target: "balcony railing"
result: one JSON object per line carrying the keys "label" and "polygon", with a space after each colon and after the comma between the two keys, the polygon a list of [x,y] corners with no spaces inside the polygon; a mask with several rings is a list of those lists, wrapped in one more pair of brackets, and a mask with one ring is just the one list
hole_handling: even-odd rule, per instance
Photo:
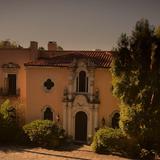
{"label": "balcony railing", "polygon": [[91,94],[87,92],[75,92],[69,93],[67,87],[64,91],[63,100],[65,102],[70,102],[74,101],[75,97],[78,95],[84,95],[89,103],[92,103],[99,104],[100,102],[99,90],[97,90],[93,93]]}
{"label": "balcony railing", "polygon": [[16,90],[11,92],[9,89],[4,88],[0,88],[0,96],[20,96],[20,88],[16,89]]}

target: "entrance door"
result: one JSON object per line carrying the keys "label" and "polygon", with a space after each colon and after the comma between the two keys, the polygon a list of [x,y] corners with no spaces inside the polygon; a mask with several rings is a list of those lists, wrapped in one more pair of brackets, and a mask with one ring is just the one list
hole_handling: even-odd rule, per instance
{"label": "entrance door", "polygon": [[75,140],[83,142],[86,142],[87,140],[87,116],[85,112],[80,111],[80,112],[77,113],[75,119]]}
{"label": "entrance door", "polygon": [[8,74],[8,94],[11,95],[16,95],[16,74]]}

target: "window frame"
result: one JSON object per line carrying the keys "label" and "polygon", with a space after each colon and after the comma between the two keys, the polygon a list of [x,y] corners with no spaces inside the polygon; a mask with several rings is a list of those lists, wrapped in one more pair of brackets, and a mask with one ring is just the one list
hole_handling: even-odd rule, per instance
{"label": "window frame", "polygon": [[[84,70],[80,70],[77,74],[76,78],[75,79],[76,83],[75,81],[75,89],[76,93],[88,93],[89,91],[89,79],[88,72]],[[85,79],[84,86],[85,84],[84,89],[80,89],[80,75],[83,71],[85,74]]]}

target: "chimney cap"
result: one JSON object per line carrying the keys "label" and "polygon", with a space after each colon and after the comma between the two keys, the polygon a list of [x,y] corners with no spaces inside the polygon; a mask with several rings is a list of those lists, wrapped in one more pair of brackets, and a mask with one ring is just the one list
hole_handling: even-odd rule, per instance
{"label": "chimney cap", "polygon": [[38,42],[34,41],[30,41],[30,48],[33,49],[37,50],[38,48]]}
{"label": "chimney cap", "polygon": [[51,51],[57,50],[57,42],[55,41],[49,41],[48,44],[48,50]]}

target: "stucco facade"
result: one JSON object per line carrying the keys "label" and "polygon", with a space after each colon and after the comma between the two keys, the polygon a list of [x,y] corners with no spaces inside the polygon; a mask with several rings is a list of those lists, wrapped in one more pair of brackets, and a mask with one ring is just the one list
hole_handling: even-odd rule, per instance
{"label": "stucco facade", "polygon": [[[17,99],[23,100],[25,116],[25,123],[27,123],[37,119],[47,119],[47,117],[55,121],[64,128],[67,134],[72,136],[75,139],[79,141],[88,141],[94,134],[96,130],[104,125],[111,126],[113,114],[119,112],[117,100],[113,97],[111,92],[112,86],[111,82],[112,80],[111,74],[109,70],[112,56],[110,52],[100,51],[56,51],[56,43],[48,43],[48,51],[38,51],[38,46],[36,42],[31,42],[30,48],[24,49],[0,49],[0,92],[0,98],[1,104],[6,98],[10,98],[13,104]],[[12,89],[9,92],[9,84]],[[14,92],[15,86],[17,91]],[[14,83],[14,87],[12,87]]]}

